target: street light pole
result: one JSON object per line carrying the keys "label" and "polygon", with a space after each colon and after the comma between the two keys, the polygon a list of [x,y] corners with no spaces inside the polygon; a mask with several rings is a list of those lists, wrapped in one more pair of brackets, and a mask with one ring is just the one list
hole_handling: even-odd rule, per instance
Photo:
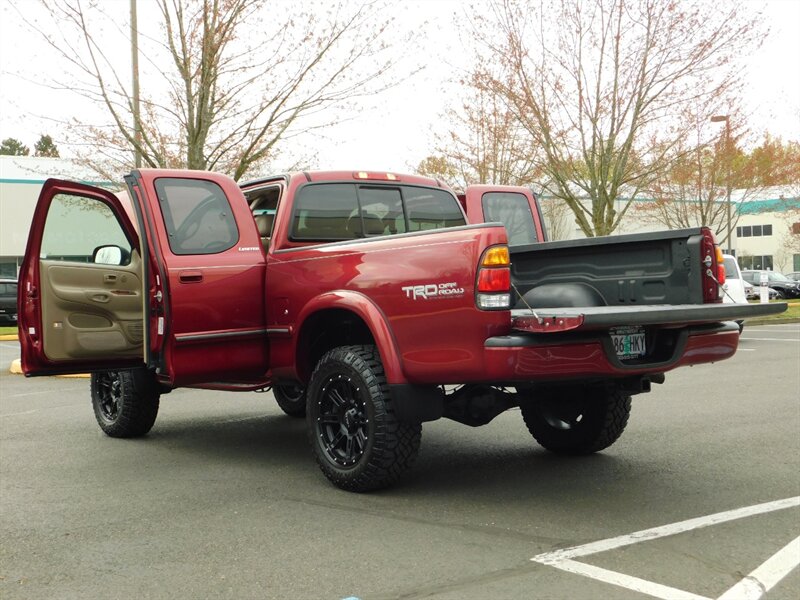
{"label": "street light pole", "polygon": [[132,80],[133,94],[132,103],[134,126],[134,161],[136,169],[142,167],[142,158],[140,150],[140,145],[142,141],[140,105],[139,75],[138,58],[138,34],[137,11],[137,0],[130,0],[130,19],[131,41],[132,71]]}
{"label": "street light pole", "polygon": [[731,150],[730,144],[731,140],[730,115],[716,115],[711,117],[711,122],[725,122],[725,139],[724,150],[726,158],[727,167],[726,172],[726,206],[727,228],[727,240],[728,252],[735,255],[735,251],[732,246],[732,228],[731,205],[731,193],[732,189],[731,174],[731,158],[730,154]]}

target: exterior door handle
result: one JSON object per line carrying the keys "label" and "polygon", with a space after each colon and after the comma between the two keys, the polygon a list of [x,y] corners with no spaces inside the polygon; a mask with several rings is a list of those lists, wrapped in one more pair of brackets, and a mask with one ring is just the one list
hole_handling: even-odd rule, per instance
{"label": "exterior door handle", "polygon": [[203,274],[199,271],[184,271],[179,274],[179,281],[182,283],[200,283],[203,279]]}

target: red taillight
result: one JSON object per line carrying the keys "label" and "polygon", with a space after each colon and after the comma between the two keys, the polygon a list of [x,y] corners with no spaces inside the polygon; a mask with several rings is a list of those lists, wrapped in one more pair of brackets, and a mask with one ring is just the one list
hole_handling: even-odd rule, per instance
{"label": "red taillight", "polygon": [[511,295],[510,260],[507,245],[498,245],[489,248],[484,251],[478,266],[476,285],[476,305],[483,310],[506,310],[510,308]]}
{"label": "red taillight", "polygon": [[495,269],[482,268],[479,273],[477,291],[486,293],[499,292],[508,292],[510,288],[510,270],[507,268],[493,268]]}
{"label": "red taillight", "polygon": [[726,272],[724,264],[724,259],[723,254],[721,249],[717,245],[716,252],[718,274],[717,278],[720,285],[725,283],[726,279]]}
{"label": "red taillight", "polygon": [[722,281],[719,277],[721,263],[718,259],[718,249],[715,238],[712,231],[704,226],[701,230],[702,240],[700,245],[701,263],[700,267],[701,271],[701,278],[703,289],[703,303],[717,303],[722,301],[722,290],[721,285],[724,281],[724,265],[722,265]]}

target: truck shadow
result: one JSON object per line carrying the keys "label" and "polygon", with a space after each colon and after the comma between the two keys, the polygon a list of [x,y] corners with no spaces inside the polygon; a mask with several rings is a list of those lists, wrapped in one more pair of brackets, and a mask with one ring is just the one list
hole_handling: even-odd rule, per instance
{"label": "truck shadow", "polygon": [[[391,498],[448,498],[472,503],[535,502],[557,505],[565,502],[618,503],[621,494],[636,494],[644,502],[693,489],[702,490],[705,474],[671,463],[669,457],[631,451],[624,439],[605,452],[583,457],[564,457],[552,454],[541,448],[527,434],[503,425],[474,430],[448,422],[425,426],[419,458],[411,471],[392,488],[363,496],[359,504],[368,503],[367,497],[381,503]],[[150,435],[148,444],[167,447],[171,454],[185,452],[186,465],[198,463],[193,457],[202,457],[202,462],[226,469],[245,470],[252,477],[264,476],[265,481],[283,477],[280,495],[297,496],[327,494],[346,494],[335,489],[319,473],[307,441],[305,421],[280,414],[264,414],[226,418],[184,421],[175,419],[156,427]]]}

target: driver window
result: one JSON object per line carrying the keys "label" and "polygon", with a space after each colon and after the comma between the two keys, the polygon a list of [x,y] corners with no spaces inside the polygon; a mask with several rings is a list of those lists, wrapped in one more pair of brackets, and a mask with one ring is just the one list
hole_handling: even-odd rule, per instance
{"label": "driver window", "polygon": [[129,265],[132,247],[115,215],[110,207],[99,199],[67,194],[58,194],[53,198],[47,214],[40,251],[40,259],[87,263],[96,262],[96,251],[102,247],[114,247],[119,249],[118,265]]}
{"label": "driver window", "polygon": [[227,250],[235,245],[239,237],[238,229],[226,196],[221,188],[214,182],[201,180],[172,178],[161,178],[155,181],[155,185],[162,214],[168,234],[171,252],[178,255],[213,254]]}

